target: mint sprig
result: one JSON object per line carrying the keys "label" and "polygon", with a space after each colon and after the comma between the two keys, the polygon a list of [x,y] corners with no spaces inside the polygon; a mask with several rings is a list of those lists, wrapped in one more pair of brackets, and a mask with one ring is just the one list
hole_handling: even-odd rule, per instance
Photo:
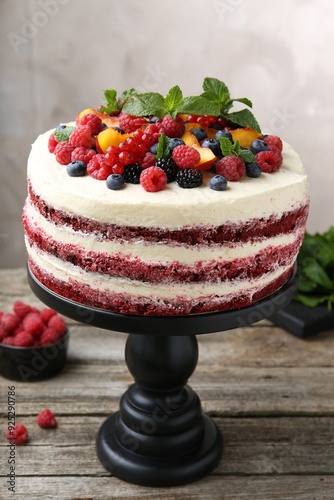
{"label": "mint sprig", "polygon": [[184,97],[179,86],[175,86],[171,88],[165,97],[158,93],[152,92],[132,95],[122,106],[122,111],[131,115],[138,116],[149,116],[154,115],[161,119],[168,114],[174,119],[179,114],[221,116],[242,127],[249,127],[261,132],[260,127],[255,117],[249,109],[245,109],[231,113],[230,111],[235,101],[244,104],[249,107],[252,107],[252,102],[248,99],[244,97],[240,98],[231,98],[229,90],[225,83],[215,78],[208,77],[204,79],[203,86],[204,91],[201,95],[195,96]]}
{"label": "mint sprig", "polygon": [[55,139],[59,142],[66,142],[68,141],[71,134],[75,129],[77,127],[68,125],[66,126],[60,126],[55,129],[54,134]]}
{"label": "mint sprig", "polygon": [[163,158],[169,158],[170,156],[170,147],[169,149],[170,142],[170,138],[164,134],[160,134],[158,141],[157,153],[155,156],[156,159]]}
{"label": "mint sprig", "polygon": [[313,235],[306,233],[297,259],[300,267],[300,276],[297,293],[294,299],[310,307],[314,307],[326,303],[329,310],[334,306],[334,225],[330,229],[322,234],[317,233]]}
{"label": "mint sprig", "polygon": [[242,159],[246,163],[251,163],[256,161],[255,156],[250,150],[242,149],[238,140],[237,140],[232,144],[230,140],[226,137],[221,137],[217,140],[219,141],[222,153],[225,156],[235,155]]}
{"label": "mint sprig", "polygon": [[110,89],[104,90],[104,96],[102,99],[102,103],[105,105],[100,108],[100,112],[105,112],[109,114],[115,112],[120,111],[127,100],[136,93],[136,89],[132,88],[124,91],[118,99],[117,97],[117,91],[114,89]]}

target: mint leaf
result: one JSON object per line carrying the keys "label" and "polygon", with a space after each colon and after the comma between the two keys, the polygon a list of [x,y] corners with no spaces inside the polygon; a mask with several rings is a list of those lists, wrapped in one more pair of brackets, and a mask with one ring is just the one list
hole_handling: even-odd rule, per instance
{"label": "mint leaf", "polygon": [[238,155],[245,163],[252,163],[256,161],[255,155],[252,152],[252,151],[245,149],[241,149]]}
{"label": "mint leaf", "polygon": [[233,154],[233,149],[231,141],[226,137],[219,137],[218,140],[219,141],[222,153],[224,156],[228,156],[232,154]]}
{"label": "mint leaf", "polygon": [[[327,296],[311,295],[310,295],[299,293],[298,293],[294,296],[294,300],[300,302],[309,307],[315,307],[329,301],[329,300],[332,297],[328,295]],[[330,310],[330,304],[328,304]]]}
{"label": "mint leaf", "polygon": [[128,114],[135,116],[147,116],[154,115],[159,118],[163,118],[167,112],[165,105],[165,100],[163,96],[158,93],[150,92],[136,95],[127,101],[124,105],[122,111]]}
{"label": "mint leaf", "polygon": [[192,96],[183,98],[178,108],[178,113],[196,115],[204,115],[219,116],[220,110],[218,106],[214,103],[201,96]]}
{"label": "mint leaf", "polygon": [[256,119],[252,113],[247,109],[246,109],[239,111],[231,113],[230,113],[226,116],[229,120],[238,125],[241,127],[249,127],[259,132],[261,132],[260,127]]}
{"label": "mint leaf", "polygon": [[164,134],[161,134],[158,140],[157,154],[155,156],[156,159],[163,158],[169,158],[171,153],[170,150],[169,146],[170,142],[170,138]]}
{"label": "mint leaf", "polygon": [[108,90],[104,90],[104,97],[101,101],[105,104],[104,105],[100,110],[101,112],[105,112],[109,114],[119,109],[119,105],[116,96],[118,95],[117,94],[116,90],[112,89],[106,89]]}
{"label": "mint leaf", "polygon": [[65,126],[64,128],[61,126],[60,126],[55,129],[54,134],[55,137],[58,142],[67,142],[69,139],[69,137],[76,127],[74,126]]}
{"label": "mint leaf", "polygon": [[244,104],[251,108],[252,108],[252,102],[247,98],[233,98],[232,101],[235,102],[239,102]]}
{"label": "mint leaf", "polygon": [[135,95],[137,93],[136,89],[132,88],[129,89],[124,91],[123,91],[119,100],[119,104],[121,108],[122,107],[128,99]]}
{"label": "mint leaf", "polygon": [[329,290],[333,290],[333,285],[332,281],[329,277],[326,272],[317,261],[315,258],[310,257],[305,265],[303,266],[302,271],[305,275],[317,284]]}
{"label": "mint leaf", "polygon": [[175,87],[171,88],[165,98],[165,107],[168,112],[173,119],[175,119],[178,112],[179,105],[181,104],[183,97],[182,92],[179,86],[173,86]]}
{"label": "mint leaf", "polygon": [[215,95],[219,102],[227,100],[226,99],[226,95],[228,99],[229,95],[230,96],[229,90],[225,83],[216,78],[214,78],[206,77],[203,82],[203,89],[205,92],[209,92],[214,95]]}

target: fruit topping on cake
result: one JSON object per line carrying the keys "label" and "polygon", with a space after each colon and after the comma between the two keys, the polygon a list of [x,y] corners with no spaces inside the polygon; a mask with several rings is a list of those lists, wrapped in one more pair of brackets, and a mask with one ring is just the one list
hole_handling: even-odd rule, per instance
{"label": "fruit topping on cake", "polygon": [[[258,122],[250,110],[252,103],[248,98],[232,98],[226,84],[215,78],[204,78],[203,92],[196,96],[184,97],[179,86],[175,86],[164,96],[155,92],[139,93],[134,89],[127,90],[118,97],[114,89],[104,91],[104,104],[97,109],[87,108],[77,115],[75,125],[59,125],[49,137],[48,150],[55,155],[58,163],[66,166],[68,174],[74,178],[89,175],[98,180],[105,180],[109,190],[120,190],[129,183],[138,184],[148,192],[159,192],[172,182],[176,182],[181,187],[189,189],[203,185],[217,191],[224,191],[228,182],[239,182],[245,179],[255,179],[263,173],[271,174],[277,171],[282,163],[282,142],[279,137],[262,134]],[[235,102],[247,107],[238,111],[231,111]],[[204,179],[202,171],[208,171]]]}

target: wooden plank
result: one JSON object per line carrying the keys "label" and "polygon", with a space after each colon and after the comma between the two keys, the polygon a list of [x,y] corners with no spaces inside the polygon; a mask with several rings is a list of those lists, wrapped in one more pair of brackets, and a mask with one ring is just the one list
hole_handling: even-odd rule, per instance
{"label": "wooden plank", "polygon": [[[214,474],[233,475],[257,475],[280,474],[286,475],[309,474],[320,474],[329,475],[333,474],[334,452],[334,418],[283,418],[277,419],[255,418],[215,419],[224,439],[224,455]],[[35,415],[20,420],[26,425],[31,437],[28,445],[16,447],[17,471],[20,475],[42,476],[59,475],[85,475],[98,476],[109,475],[96,458],[95,443],[96,435],[105,417],[58,417],[58,428],[50,430],[40,429],[35,422]],[[5,455],[5,443],[1,443],[2,456]],[[0,473],[4,474],[5,466]]]}
{"label": "wooden plank", "polygon": [[250,477],[220,476],[212,475],[196,482],[185,486],[158,489],[132,485],[111,477],[45,477],[41,480],[33,477],[18,477],[17,482],[17,488],[15,494],[16,500],[80,500],[117,500],[121,498],[135,500],[149,499],[168,500],[285,500],[332,500],[334,488],[334,477],[316,475],[307,477],[299,476],[273,476],[269,477],[259,476]]}

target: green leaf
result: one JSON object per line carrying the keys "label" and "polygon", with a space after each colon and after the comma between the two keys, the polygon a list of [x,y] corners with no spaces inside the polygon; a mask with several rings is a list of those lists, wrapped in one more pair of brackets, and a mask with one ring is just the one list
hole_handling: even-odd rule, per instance
{"label": "green leaf", "polygon": [[306,293],[314,291],[317,287],[317,284],[312,280],[305,275],[301,269],[298,286],[298,290],[301,292],[306,292]]}
{"label": "green leaf", "polygon": [[182,92],[179,86],[173,86],[175,87],[171,88],[165,98],[165,104],[164,104],[166,109],[173,119],[175,119],[178,112],[178,108],[182,101],[183,97]]}
{"label": "green leaf", "polygon": [[219,116],[220,112],[219,106],[216,104],[206,99],[201,96],[191,96],[183,98],[178,108],[178,113],[186,114],[203,115]]}
{"label": "green leaf", "polygon": [[105,105],[99,110],[102,112],[110,113],[118,110],[119,108],[119,104],[116,98],[117,94],[116,90],[112,89],[106,89],[108,90],[104,90],[104,96],[102,100],[102,101]]}
{"label": "green leaf", "polygon": [[312,280],[317,284],[329,290],[333,290],[333,285],[332,281],[329,277],[324,269],[320,265],[315,258],[310,257],[307,262],[307,263],[303,265],[302,270],[303,274],[307,276],[308,278]]}
{"label": "green leaf", "polygon": [[126,101],[137,93],[136,89],[132,88],[129,89],[124,91],[123,91],[120,98],[119,103],[121,108],[125,103]]}
{"label": "green leaf", "polygon": [[164,134],[161,134],[158,140],[157,154],[154,156],[158,159],[159,158],[169,158],[171,153],[170,152],[169,143],[170,145],[170,138]]}
{"label": "green leaf", "polygon": [[147,116],[154,115],[159,118],[163,118],[167,112],[165,105],[165,100],[163,96],[158,93],[151,92],[147,93],[139,94],[133,97],[126,102],[123,107],[123,112],[135,116]]}
{"label": "green leaf", "polygon": [[243,110],[227,114],[226,117],[227,118],[234,123],[240,126],[241,127],[249,127],[259,132],[261,132],[260,127],[256,119],[250,110],[246,109]]}
{"label": "green leaf", "polygon": [[256,161],[255,155],[252,152],[252,151],[245,149],[241,149],[238,156],[246,163],[252,163]]}
{"label": "green leaf", "polygon": [[327,302],[330,297],[329,295],[325,296],[312,295],[308,295],[300,293],[298,293],[294,296],[294,300],[300,302],[309,307],[315,307],[324,303]]}
{"label": "green leaf", "polygon": [[203,89],[205,92],[209,92],[217,96],[219,102],[226,100],[226,95],[228,96],[227,99],[230,95],[229,90],[225,83],[220,80],[216,78],[214,78],[206,77],[203,82]]}
{"label": "green leaf", "polygon": [[69,126],[65,126],[65,128],[59,128],[55,129],[54,134],[54,136],[58,142],[67,142],[69,139],[69,137],[76,127],[75,126],[71,126],[67,125]]}
{"label": "green leaf", "polygon": [[219,137],[218,140],[219,141],[222,153],[224,156],[228,156],[232,154],[233,154],[233,150],[231,141],[226,137]]}
{"label": "green leaf", "polygon": [[232,101],[235,102],[239,102],[244,104],[251,108],[252,108],[252,103],[249,99],[244,97],[245,98],[233,98]]}
{"label": "green leaf", "polygon": [[237,139],[232,146],[232,150],[233,154],[236,154],[234,155],[239,156],[241,150],[240,143]]}

